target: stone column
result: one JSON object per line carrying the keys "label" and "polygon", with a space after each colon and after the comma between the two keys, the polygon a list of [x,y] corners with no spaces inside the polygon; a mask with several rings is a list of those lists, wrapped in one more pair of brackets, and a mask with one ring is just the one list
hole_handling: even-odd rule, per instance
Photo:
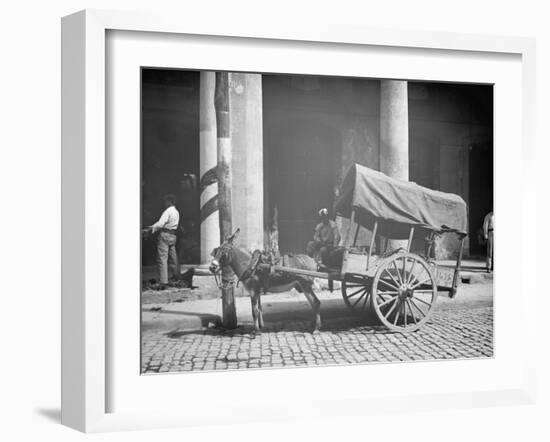
{"label": "stone column", "polygon": [[233,229],[240,228],[239,244],[251,250],[264,248],[263,161],[263,129],[262,76],[258,74],[230,73],[230,128],[231,132],[233,181],[232,192],[233,216]]}
{"label": "stone column", "polygon": [[[408,103],[407,82],[399,80],[382,80],[380,86],[380,171],[393,178],[404,180],[409,180],[409,151],[408,128]],[[392,240],[389,245],[392,249],[403,248],[407,246],[407,241],[397,240]]]}
{"label": "stone column", "polygon": [[201,264],[209,263],[211,251],[220,244],[218,208],[218,189],[216,173],[217,159],[217,144],[216,119],[214,103],[215,81],[215,72],[200,71],[200,190],[201,250]]}
{"label": "stone column", "polygon": [[391,177],[405,180],[409,180],[409,153],[408,148],[409,144],[408,135],[408,103],[407,82],[398,80],[382,80],[380,87],[380,170]]}

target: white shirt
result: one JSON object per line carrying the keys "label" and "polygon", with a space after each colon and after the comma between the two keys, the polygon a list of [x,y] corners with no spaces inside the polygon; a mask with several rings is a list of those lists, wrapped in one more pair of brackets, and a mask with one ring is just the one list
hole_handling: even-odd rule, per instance
{"label": "white shirt", "polygon": [[484,237],[487,238],[489,231],[494,229],[494,216],[493,212],[491,212],[486,215],[484,219],[483,230]]}
{"label": "white shirt", "polygon": [[173,206],[171,206],[165,209],[160,218],[157,222],[152,225],[152,232],[154,233],[161,228],[165,228],[171,230],[176,230],[179,224],[179,211]]}

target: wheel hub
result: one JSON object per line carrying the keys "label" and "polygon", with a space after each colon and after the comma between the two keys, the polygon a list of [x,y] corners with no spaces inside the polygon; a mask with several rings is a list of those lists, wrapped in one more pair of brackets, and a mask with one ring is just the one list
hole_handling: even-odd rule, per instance
{"label": "wheel hub", "polygon": [[398,295],[400,300],[404,300],[408,298],[412,298],[414,290],[410,288],[410,286],[406,284],[404,284],[399,287],[399,295]]}

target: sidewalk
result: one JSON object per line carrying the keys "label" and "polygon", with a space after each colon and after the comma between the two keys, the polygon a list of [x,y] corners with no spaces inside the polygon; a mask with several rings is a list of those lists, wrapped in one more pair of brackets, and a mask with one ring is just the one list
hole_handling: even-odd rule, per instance
{"label": "sidewalk", "polygon": [[[461,265],[461,282],[467,284],[473,284],[487,281],[488,280],[493,281],[493,273],[488,273],[486,270],[486,265],[484,260],[476,259],[463,259]],[[452,260],[447,260],[443,261],[438,261],[437,264],[443,267],[454,268],[456,265],[456,261]]]}
{"label": "sidewalk", "polygon": [[[199,299],[189,294],[187,300],[181,299],[171,302],[163,302],[143,304],[142,309],[142,330],[161,329],[166,331],[181,330],[198,330],[215,327],[221,323],[222,307],[218,288],[210,293],[209,299]],[[294,291],[277,294],[268,294],[261,297],[265,323],[286,321],[309,321],[311,317],[311,308],[303,295]],[[461,284],[455,298],[451,299],[442,293],[438,298],[435,311],[444,311],[469,308],[488,307],[493,305],[493,285],[491,280],[476,284]],[[326,290],[315,290],[321,302],[321,314],[323,320],[353,317],[344,303],[339,288],[332,293]],[[245,294],[243,288],[235,288],[235,297],[238,321],[240,325],[252,325],[252,320],[250,298]],[[209,278],[198,276],[196,284],[200,284],[200,278]],[[165,294],[160,296],[169,296]]]}
{"label": "sidewalk", "polygon": [[[168,288],[162,291],[144,290],[142,294],[142,304],[164,304],[176,302],[185,302],[212,299],[217,299],[219,296],[219,291],[214,276],[204,267],[195,267],[195,275],[193,279],[194,289]],[[493,281],[493,273],[486,273],[484,261],[469,259],[463,260],[461,268],[461,282],[463,285],[484,284]],[[156,278],[156,267],[149,266],[142,269],[142,280],[147,280]],[[327,280],[316,279],[316,291],[328,289]],[[438,261],[438,265],[453,270],[457,261],[449,260],[447,261]],[[340,281],[334,281],[334,291],[338,298],[340,298]],[[235,297],[248,296],[239,287],[235,292]],[[195,266],[181,266],[181,273],[185,272],[189,268]]]}

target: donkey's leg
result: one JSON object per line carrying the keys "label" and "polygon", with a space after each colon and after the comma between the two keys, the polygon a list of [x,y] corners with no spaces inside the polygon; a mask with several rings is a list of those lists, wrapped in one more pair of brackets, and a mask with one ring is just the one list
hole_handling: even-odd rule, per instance
{"label": "donkey's leg", "polygon": [[264,328],[263,312],[261,300],[261,290],[258,290],[257,296],[258,298],[258,303],[257,301],[258,307],[258,320],[260,329]]}
{"label": "donkey's leg", "polygon": [[260,291],[255,288],[250,292],[251,295],[252,313],[254,324],[254,328],[256,331],[260,330],[260,322],[259,324],[260,310],[258,304],[259,296],[259,292]]}
{"label": "donkey's leg", "polygon": [[313,290],[311,283],[299,282],[300,287],[301,287],[306,298],[310,304],[312,308],[313,314],[313,323],[314,331],[318,331],[321,327],[320,305],[321,305],[320,301]]}

